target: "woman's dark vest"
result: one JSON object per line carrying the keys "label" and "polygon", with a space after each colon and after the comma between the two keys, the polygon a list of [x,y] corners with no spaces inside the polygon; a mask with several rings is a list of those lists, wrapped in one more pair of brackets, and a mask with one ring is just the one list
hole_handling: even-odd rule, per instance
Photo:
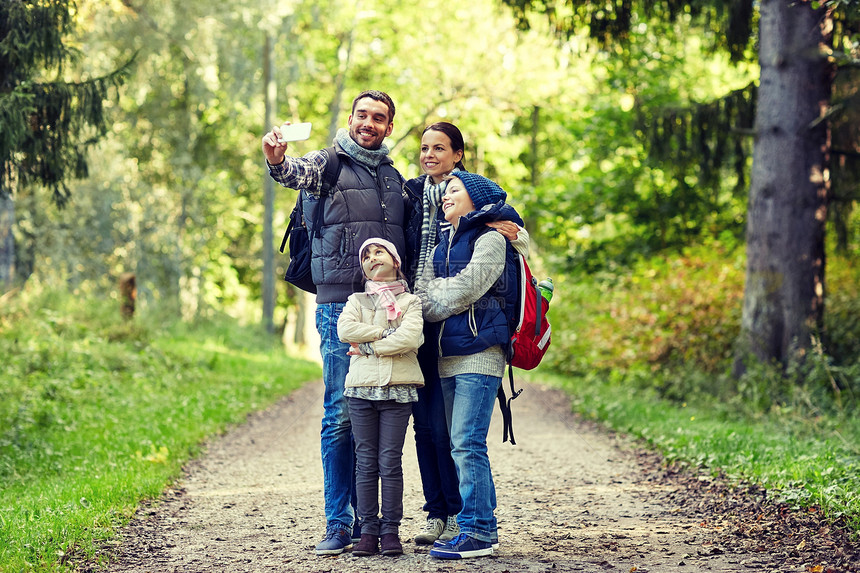
{"label": "woman's dark vest", "polygon": [[[408,254],[404,231],[408,211],[411,217],[412,204],[404,194],[403,179],[388,157],[378,166],[375,175],[366,167],[356,162],[339,147],[335,145],[341,166],[337,184],[319,199],[304,193],[303,206],[306,224],[313,239],[311,268],[313,280],[317,287],[317,303],[345,302],[350,294],[363,290],[363,279],[357,250],[367,238],[381,237],[392,242],[405,261]],[[311,230],[320,200],[324,205],[319,228]]]}

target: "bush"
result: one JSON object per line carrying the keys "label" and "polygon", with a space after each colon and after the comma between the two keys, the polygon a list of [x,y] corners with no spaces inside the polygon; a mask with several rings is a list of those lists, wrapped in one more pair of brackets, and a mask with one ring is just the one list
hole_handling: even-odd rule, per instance
{"label": "bush", "polygon": [[728,251],[716,242],[706,247],[686,249],[682,255],[673,258],[662,256],[639,262],[629,272],[582,277],[576,282],[561,280],[550,310],[555,326],[549,362],[561,372],[576,373],[594,369],[613,369],[646,366],[654,369],[695,364],[697,369],[710,373],[722,372],[732,359],[731,349],[739,332],[744,270],[744,258],[738,251]]}
{"label": "bush", "polygon": [[860,355],[860,270],[853,260],[835,256],[829,258],[825,328],[808,353],[807,359],[786,373],[779,368],[757,365],[736,381],[729,374],[734,359],[733,350],[740,330],[745,264],[743,246],[725,247],[717,241],[672,256],[664,256],[643,260],[627,271],[558,278],[549,314],[554,326],[553,339],[546,362],[549,367],[562,373],[581,376],[621,371],[641,387],[654,389],[660,397],[682,402],[702,393],[735,403],[736,407],[747,412],[764,412],[775,406],[805,405],[808,410],[855,408]]}

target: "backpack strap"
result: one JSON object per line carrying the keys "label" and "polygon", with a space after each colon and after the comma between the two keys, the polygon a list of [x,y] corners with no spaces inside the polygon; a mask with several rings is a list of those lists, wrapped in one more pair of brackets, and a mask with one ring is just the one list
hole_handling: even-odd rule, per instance
{"label": "backpack strap", "polygon": [[515,399],[522,393],[523,389],[515,390],[513,375],[513,367],[508,363],[508,375],[511,391],[511,397],[507,399],[504,389],[504,383],[500,384],[497,394],[499,405],[503,420],[503,442],[506,442],[510,436],[511,445],[516,445],[512,424],[511,401]]}
{"label": "backpack strap", "polygon": [[279,252],[283,254],[289,237],[291,232],[294,227],[297,220],[300,221],[303,219],[303,211],[301,197],[301,192],[299,192],[297,198],[296,204],[289,218],[289,223],[287,227],[280,246]]}
{"label": "backpack strap", "polygon": [[327,155],[327,160],[320,191],[320,196],[327,194],[330,189],[335,188],[341,172],[342,166],[341,160],[333,146],[321,150]]}
{"label": "backpack strap", "polygon": [[[322,199],[332,188],[336,187],[342,168],[342,163],[333,146],[321,150],[327,155],[326,166],[322,178],[320,189],[320,198]],[[299,191],[294,209],[280,246],[279,252],[283,253],[291,231],[297,223],[304,226],[304,219],[302,199],[302,192]],[[319,206],[315,212],[313,230],[318,229],[322,210]],[[311,243],[314,238],[311,236]]]}
{"label": "backpack strap", "polygon": [[342,164],[341,160],[333,146],[321,150],[327,154],[327,160],[325,169],[323,173],[322,183],[320,189],[320,200],[314,213],[314,222],[310,237],[312,245],[313,243],[313,233],[319,230],[323,210],[322,205],[323,198],[328,195],[330,190],[336,187],[342,168]]}

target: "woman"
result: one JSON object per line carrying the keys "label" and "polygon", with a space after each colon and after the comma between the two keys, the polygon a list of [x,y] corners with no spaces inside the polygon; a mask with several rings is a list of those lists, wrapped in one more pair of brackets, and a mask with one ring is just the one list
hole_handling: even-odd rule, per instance
{"label": "woman", "polygon": [[[439,382],[437,349],[436,344],[438,324],[425,323],[425,342],[419,350],[418,357],[426,385],[418,391],[418,402],[412,404],[417,456],[425,500],[424,510],[428,513],[427,520],[414,542],[420,545],[432,545],[436,540],[449,541],[459,533],[456,517],[462,507],[456,470],[451,454],[450,439],[445,417],[444,403]],[[463,135],[456,126],[447,122],[438,122],[428,126],[423,132],[419,160],[424,174],[405,183],[411,192],[422,198],[423,216],[420,235],[420,245],[415,245],[414,266],[409,281],[413,283],[422,273],[440,239],[439,222],[445,220],[440,208],[447,185],[446,176],[466,170],[462,162],[465,151]],[[527,254],[529,241],[527,232],[511,221],[487,223],[501,232],[519,252]]]}

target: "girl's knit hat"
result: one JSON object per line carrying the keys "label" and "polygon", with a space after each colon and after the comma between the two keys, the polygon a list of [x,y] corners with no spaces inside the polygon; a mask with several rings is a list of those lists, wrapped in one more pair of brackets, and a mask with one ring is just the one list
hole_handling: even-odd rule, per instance
{"label": "girl's knit hat", "polygon": [[362,254],[367,246],[375,244],[381,246],[387,250],[399,268],[402,266],[401,259],[394,244],[385,239],[377,237],[373,237],[366,240],[361,246],[358,251],[359,260],[361,260]]}
{"label": "girl's knit hat", "polygon": [[463,171],[451,175],[461,180],[477,211],[486,205],[494,204],[506,200],[507,194],[500,186],[493,181],[480,175]]}

